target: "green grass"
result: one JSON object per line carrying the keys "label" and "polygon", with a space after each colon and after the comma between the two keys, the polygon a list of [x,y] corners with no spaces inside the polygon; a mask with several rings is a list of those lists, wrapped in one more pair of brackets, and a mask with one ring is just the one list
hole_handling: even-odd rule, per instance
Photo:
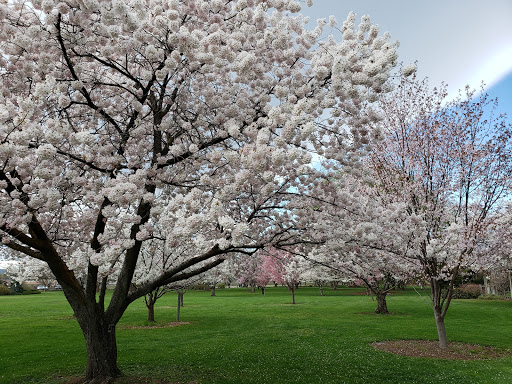
{"label": "green grass", "polygon": [[[512,383],[512,358],[472,361],[448,361],[397,356],[374,349],[369,344],[375,341],[398,339],[437,339],[432,309],[415,292],[393,295],[387,300],[391,316],[372,315],[376,303],[366,296],[349,295],[354,290],[326,291],[326,297],[320,297],[316,288],[301,288],[296,292],[297,306],[290,305],[291,297],[284,288],[267,288],[265,296],[242,289],[217,290],[217,297],[210,297],[209,292],[190,291],[185,294],[181,320],[192,324],[169,328],[134,329],[129,326],[145,325],[146,310],[142,301],[138,301],[128,308],[118,327],[119,366],[125,374],[186,382],[195,380],[199,383],[258,383],[477,383]],[[85,368],[85,347],[82,335],[62,292],[48,292],[40,295],[18,296],[0,296],[0,383],[57,383],[59,377],[81,376]],[[512,301],[454,300],[446,319],[449,340],[508,349],[512,347]],[[175,321],[176,294],[170,293],[157,301],[156,320],[160,323]]]}

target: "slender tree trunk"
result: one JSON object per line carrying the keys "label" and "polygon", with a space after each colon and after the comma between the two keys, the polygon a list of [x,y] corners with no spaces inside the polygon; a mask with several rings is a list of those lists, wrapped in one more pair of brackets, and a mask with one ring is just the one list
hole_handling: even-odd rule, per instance
{"label": "slender tree trunk", "polygon": [[320,292],[321,296],[325,296],[323,290],[323,288],[320,284],[319,289],[320,287]]}
{"label": "slender tree trunk", "polygon": [[[442,298],[442,286],[440,281],[431,278],[431,295],[433,307],[434,314],[438,336],[439,342],[439,347],[443,349],[448,348],[448,344],[445,326],[444,320],[447,308],[450,302],[444,303],[445,307],[443,311]],[[450,293],[448,291],[447,295]]]}
{"label": "slender tree trunk", "polygon": [[177,310],[176,321],[179,322],[180,320],[180,310],[182,303],[182,294],[179,290],[177,291],[178,295]]}
{"label": "slender tree trunk", "polygon": [[215,290],[216,288],[214,284],[210,289],[211,289],[211,296],[216,296]]}
{"label": "slender tree trunk", "polygon": [[439,314],[439,311],[434,310],[436,325],[439,341],[439,347],[443,349],[447,349],[448,348],[448,344],[445,326],[444,322],[444,318],[440,312]]}
{"label": "slender tree trunk", "polygon": [[265,287],[263,286],[261,287],[262,295],[265,295]]}
{"label": "slender tree trunk", "polygon": [[295,288],[292,286],[290,289],[292,296],[292,304],[296,304],[295,301]]}
{"label": "slender tree trunk", "polygon": [[179,295],[181,306],[182,307],[184,306],[183,297],[185,292],[183,291],[178,293],[180,294]]}
{"label": "slender tree trunk", "polygon": [[376,294],[377,302],[377,307],[375,311],[378,314],[389,314],[389,312],[387,308],[387,304],[386,299],[387,294],[385,293],[378,293]]}

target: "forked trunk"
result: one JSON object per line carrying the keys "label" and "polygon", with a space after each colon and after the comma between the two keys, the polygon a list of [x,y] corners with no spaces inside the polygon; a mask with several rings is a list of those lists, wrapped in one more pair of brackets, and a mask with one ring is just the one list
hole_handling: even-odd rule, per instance
{"label": "forked trunk", "polygon": [[385,293],[378,293],[377,295],[376,293],[377,303],[377,307],[375,311],[378,314],[389,314],[389,312],[387,308],[387,304],[386,299],[387,294]]}

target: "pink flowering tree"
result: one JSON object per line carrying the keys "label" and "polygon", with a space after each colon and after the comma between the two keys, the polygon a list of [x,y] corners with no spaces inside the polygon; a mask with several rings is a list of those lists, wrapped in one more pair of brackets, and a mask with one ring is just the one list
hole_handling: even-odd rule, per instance
{"label": "pink flowering tree", "polygon": [[408,253],[407,261],[413,264],[413,270],[429,282],[431,300],[441,349],[448,346],[444,320],[451,302],[455,281],[460,274],[469,269],[478,270],[480,264],[488,262],[489,257],[483,257],[482,246],[496,226],[496,219],[503,203],[509,198],[511,182],[511,157],[512,131],[510,125],[506,124],[503,116],[492,116],[492,102],[484,93],[474,100],[475,94],[467,89],[465,95],[452,102],[446,102],[446,86],[431,91],[426,82],[402,78],[395,92],[382,99],[384,141],[376,145],[370,155],[367,164],[372,171],[381,194],[391,200],[404,202],[411,217],[415,217],[414,251]]}
{"label": "pink flowering tree", "polygon": [[[118,376],[116,326],[129,304],[158,288],[204,272],[222,263],[225,256],[238,251],[252,253],[268,244],[288,245],[300,234],[289,191],[300,190],[299,179],[311,172],[311,153],[346,162],[348,154],[365,146],[371,136],[366,123],[377,118],[368,105],[386,90],[386,81],[396,60],[396,44],[381,36],[366,16],[357,27],[352,13],[339,29],[341,37],[324,39],[325,19],[308,31],[297,0],[172,1],[16,1],[0,2],[0,228],[5,246],[47,263],[61,286],[83,332],[87,350],[86,379],[93,380]],[[136,288],[132,283],[144,243],[154,238],[157,225],[174,244],[191,246],[178,264],[158,271],[149,270],[146,282]],[[116,283],[110,302],[105,300],[108,279]]]}
{"label": "pink flowering tree", "polygon": [[239,284],[245,285],[251,288],[251,290],[254,294],[256,287],[260,288],[264,296],[265,294],[265,287],[272,279],[272,277],[264,267],[264,253],[258,252],[253,256],[249,257],[242,255],[239,256],[236,276],[237,274]]}
{"label": "pink flowering tree", "polygon": [[292,304],[296,304],[295,299],[295,291],[300,283],[304,278],[309,267],[310,267],[306,261],[301,255],[297,255],[283,250],[271,249],[264,252],[266,253],[263,257],[263,268],[267,275],[271,277],[272,280],[287,287],[292,296]]}

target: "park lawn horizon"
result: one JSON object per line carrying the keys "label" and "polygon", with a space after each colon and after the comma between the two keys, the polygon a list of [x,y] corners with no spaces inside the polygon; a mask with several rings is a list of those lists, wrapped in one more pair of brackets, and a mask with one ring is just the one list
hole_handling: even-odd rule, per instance
{"label": "park lawn horizon", "polygon": [[[222,383],[445,383],[512,383],[512,357],[487,360],[458,361],[399,356],[374,349],[370,344],[376,341],[410,339],[436,340],[437,334],[433,315],[426,294],[421,298],[412,290],[389,295],[388,301],[390,316],[373,314],[376,304],[358,288],[342,288],[337,291],[325,290],[326,296],[320,296],[318,288],[302,287],[296,293],[297,305],[291,305],[291,296],[284,287],[268,287],[264,297],[260,292],[252,293],[243,288],[217,289],[217,296],[211,297],[209,291],[186,291],[180,321],[191,323],[175,327],[145,328],[147,312],[142,300],[138,300],[127,309],[117,328],[118,364],[125,375],[203,384]],[[86,351],[82,333],[62,292],[49,292],[38,295],[14,296],[0,296],[0,384],[23,383],[64,383],[66,378],[81,376],[85,373]],[[448,340],[496,347],[509,350],[512,346],[512,301],[454,300],[446,318]],[[172,291],[157,301],[154,312],[158,326],[175,321],[177,296]]]}

